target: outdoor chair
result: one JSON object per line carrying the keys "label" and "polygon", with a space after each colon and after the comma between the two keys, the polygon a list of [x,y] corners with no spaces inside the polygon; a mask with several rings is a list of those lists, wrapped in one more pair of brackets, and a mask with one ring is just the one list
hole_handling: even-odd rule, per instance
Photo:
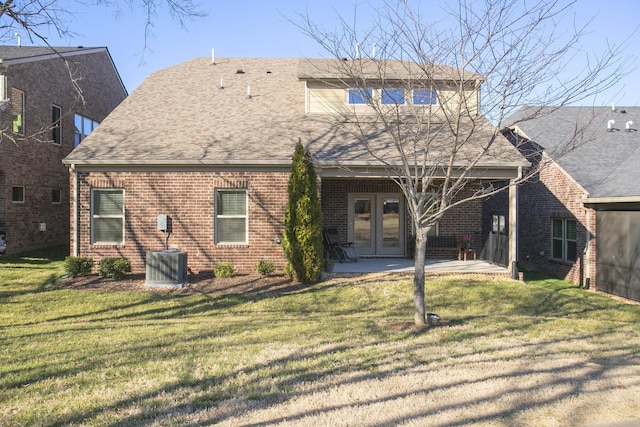
{"label": "outdoor chair", "polygon": [[356,262],[360,256],[352,242],[342,242],[339,236],[337,229],[325,229],[324,233],[326,250],[330,257],[337,259],[340,263],[347,262]]}

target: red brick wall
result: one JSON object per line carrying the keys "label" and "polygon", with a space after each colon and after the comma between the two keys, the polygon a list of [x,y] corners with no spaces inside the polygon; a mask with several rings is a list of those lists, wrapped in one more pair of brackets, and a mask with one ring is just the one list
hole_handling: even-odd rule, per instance
{"label": "red brick wall", "polygon": [[[581,258],[588,240],[589,233],[595,237],[595,212],[584,207],[580,201],[587,193],[554,162],[543,170],[519,189],[519,265],[579,284],[581,277],[590,277],[595,281],[595,240],[591,240],[590,261],[590,270],[586,269],[589,265],[587,259]],[[572,263],[552,259],[552,218],[575,218],[577,223],[577,251],[578,261]]]}
{"label": "red brick wall", "polygon": [[[0,158],[0,232],[6,233],[9,254],[69,242],[69,173],[62,161],[74,148],[74,112],[101,122],[124,98],[126,94],[106,52],[73,56],[70,64],[72,72],[82,90],[85,103],[83,104],[72,84],[69,72],[60,58],[10,65],[7,70],[8,87],[22,90],[25,94],[24,137],[7,131],[0,142],[1,153]],[[51,104],[62,106],[62,145],[51,144]],[[12,186],[25,186],[25,203],[11,203]],[[0,112],[0,127],[11,130],[11,107]],[[55,205],[51,200],[52,189],[61,189],[61,203]],[[40,220],[46,222],[46,232],[39,231]]]}
{"label": "red brick wall", "polygon": [[[231,262],[239,273],[252,273],[257,262],[263,259],[275,262],[279,271],[283,270],[286,262],[280,243],[284,228],[283,221],[286,204],[289,173],[279,172],[262,173],[258,172],[219,173],[207,172],[117,172],[101,173],[80,173],[80,234],[79,255],[92,257],[97,261],[104,257],[121,256],[130,258],[133,272],[144,272],[146,251],[163,250],[165,234],[157,230],[157,215],[167,214],[172,219],[172,231],[167,246],[187,252],[189,266],[193,271],[212,270],[217,262]],[[91,245],[90,240],[90,200],[92,188],[123,188],[125,201],[125,240],[123,245]],[[216,188],[246,188],[248,192],[248,245],[216,245],[214,241],[214,196]]]}

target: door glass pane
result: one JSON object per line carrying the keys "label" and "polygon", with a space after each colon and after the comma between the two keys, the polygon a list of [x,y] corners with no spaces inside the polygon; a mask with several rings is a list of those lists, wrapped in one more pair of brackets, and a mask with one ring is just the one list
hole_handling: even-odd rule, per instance
{"label": "door glass pane", "polygon": [[355,246],[367,247],[371,247],[371,200],[367,198],[368,199],[354,199],[354,242]]}
{"label": "door glass pane", "polygon": [[384,198],[382,203],[383,215],[382,225],[383,237],[383,247],[398,247],[400,244],[400,225],[399,221],[400,211],[400,200],[397,198]]}

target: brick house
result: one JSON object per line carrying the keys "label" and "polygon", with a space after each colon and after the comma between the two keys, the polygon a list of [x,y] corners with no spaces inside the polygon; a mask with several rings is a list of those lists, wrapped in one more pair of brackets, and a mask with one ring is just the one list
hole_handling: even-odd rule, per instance
{"label": "brick house", "polygon": [[[152,74],[64,161],[69,166],[72,185],[72,254],[94,257],[125,256],[131,260],[133,271],[144,271],[146,251],[176,248],[186,252],[190,269],[211,269],[216,262],[231,262],[241,271],[250,272],[261,258],[274,261],[281,270],[286,263],[280,246],[291,160],[296,142],[300,139],[313,157],[319,177],[324,226],[338,229],[342,239],[354,242],[363,257],[406,257],[412,254],[411,224],[402,194],[379,161],[375,160],[344,126],[338,126],[334,111],[367,117],[370,108],[337,70],[335,60],[303,59],[198,58]],[[528,163],[501,134],[473,177],[476,187],[488,180],[517,178],[519,168]],[[450,211],[433,233],[441,237],[481,232],[481,202],[473,202]],[[418,88],[393,89],[396,102],[419,108],[439,109],[434,91],[447,91],[447,81],[458,75],[443,67],[438,87],[426,90],[418,82]],[[407,80],[403,63],[401,67],[390,67],[384,84],[402,88]],[[494,129],[485,118],[475,116],[478,142],[491,137]],[[157,216],[166,215],[171,221],[170,234],[158,230]],[[432,247],[428,256],[455,256],[449,248]],[[382,83],[372,78],[372,92],[388,94]],[[382,141],[384,137],[374,125],[370,135]],[[477,95],[478,87],[475,80],[469,89],[471,95]]]}
{"label": "brick house", "polygon": [[0,235],[6,242],[6,253],[16,253],[37,248],[69,243],[69,186],[68,169],[61,162],[78,143],[126,97],[127,93],[107,49],[103,47],[93,48],[55,48],[20,46],[0,46],[0,121],[2,154],[0,158]]}
{"label": "brick house", "polygon": [[[519,189],[519,259],[520,265],[591,288],[640,301],[640,180],[640,136],[637,131],[640,107],[623,108],[562,107],[538,119],[514,124],[509,130],[511,139],[526,153],[537,153],[529,159],[534,163],[544,161],[550,163]],[[525,107],[510,118],[513,123],[528,112]],[[573,149],[560,156],[559,155],[569,141]]]}

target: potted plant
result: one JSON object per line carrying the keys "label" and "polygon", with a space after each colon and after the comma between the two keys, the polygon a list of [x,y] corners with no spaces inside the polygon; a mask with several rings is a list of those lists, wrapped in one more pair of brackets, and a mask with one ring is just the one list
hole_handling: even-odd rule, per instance
{"label": "potted plant", "polygon": [[324,270],[329,273],[333,272],[334,270],[334,265],[336,261],[335,259],[329,256],[326,256],[324,260]]}
{"label": "potted plant", "polygon": [[473,243],[472,235],[470,234],[463,234],[461,244],[462,244],[462,248],[466,250],[471,248],[471,247]]}

